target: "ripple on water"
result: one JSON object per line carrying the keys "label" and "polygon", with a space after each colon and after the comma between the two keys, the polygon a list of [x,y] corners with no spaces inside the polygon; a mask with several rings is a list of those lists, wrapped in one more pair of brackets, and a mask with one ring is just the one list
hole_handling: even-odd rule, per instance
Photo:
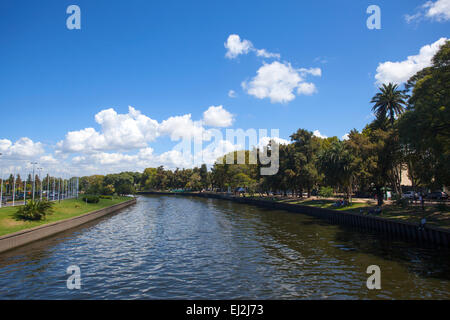
{"label": "ripple on water", "polygon": [[[219,200],[152,196],[140,197],[137,204],[109,217],[19,249],[0,255],[0,298],[7,299],[266,299],[386,299],[449,298],[450,255],[448,251],[414,247],[405,243],[380,238],[372,234],[356,232],[303,215],[271,210]],[[365,287],[367,266],[379,265],[382,271],[382,291],[370,292]],[[66,268],[70,265],[78,265],[82,273],[82,289],[70,291],[66,287]]]}

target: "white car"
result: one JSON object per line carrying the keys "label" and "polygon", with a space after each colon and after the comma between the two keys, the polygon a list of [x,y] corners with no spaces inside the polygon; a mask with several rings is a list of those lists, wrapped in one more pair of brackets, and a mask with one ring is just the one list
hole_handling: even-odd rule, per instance
{"label": "white car", "polygon": [[404,193],[403,193],[402,197],[406,199],[418,199],[418,194],[416,192],[412,191],[408,191]]}

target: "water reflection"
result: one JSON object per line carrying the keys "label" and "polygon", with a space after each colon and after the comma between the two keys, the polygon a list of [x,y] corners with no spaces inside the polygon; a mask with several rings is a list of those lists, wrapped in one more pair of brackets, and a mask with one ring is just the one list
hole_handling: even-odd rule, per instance
{"label": "water reflection", "polygon": [[[117,214],[19,249],[0,255],[0,298],[7,299],[73,299],[327,299],[413,299],[428,298],[449,299],[450,274],[449,250],[418,247],[365,232],[357,232],[304,215],[255,207],[221,200],[160,196],[140,197],[137,204]],[[370,291],[365,287],[367,267],[373,264],[380,265],[382,272],[382,291]],[[66,288],[66,267],[78,264],[82,273],[82,289],[71,291]]]}

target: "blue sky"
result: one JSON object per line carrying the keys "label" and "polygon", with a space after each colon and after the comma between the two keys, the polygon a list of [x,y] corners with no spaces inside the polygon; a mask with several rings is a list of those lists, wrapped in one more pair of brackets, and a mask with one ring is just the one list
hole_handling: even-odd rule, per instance
{"label": "blue sky", "polygon": [[[424,7],[426,0],[366,1],[355,0],[333,1],[103,1],[44,1],[2,0],[0,4],[0,107],[1,113],[0,148],[3,155],[3,167],[19,166],[15,159],[40,161],[48,168],[61,166],[83,168],[83,172],[104,171],[106,166],[117,165],[117,169],[133,169],[133,157],[144,149],[154,157],[147,163],[140,161],[140,166],[163,164],[169,167],[183,166],[167,155],[177,143],[170,138],[175,128],[183,125],[176,121],[156,134],[148,131],[149,119],[156,121],[157,128],[170,118],[190,114],[195,127],[206,126],[203,113],[212,106],[223,106],[212,110],[222,120],[232,115],[232,125],[221,124],[217,127],[280,129],[280,137],[286,139],[300,127],[319,132],[323,135],[341,137],[354,128],[361,130],[371,119],[370,99],[377,91],[375,75],[382,72],[382,78],[402,79],[408,66],[407,56],[418,55],[419,66],[436,47],[420,52],[421,48],[449,36],[449,0],[433,0],[433,6]],[[131,116],[130,125],[144,131],[145,138],[127,143],[122,131],[128,136],[125,118],[111,120],[107,126],[121,125],[118,129],[108,128],[117,135],[106,139],[124,142],[112,144],[102,141],[89,147],[71,146],[66,134],[90,128],[89,144],[106,133],[95,117],[99,112],[112,108],[117,115],[129,115],[129,105],[141,112],[143,124]],[[268,79],[256,79],[258,70],[265,66],[274,66],[266,72],[287,71],[287,75],[296,74],[301,78],[293,87],[291,97],[275,101],[258,87]],[[251,41],[251,48],[231,59],[225,56],[228,50],[224,45],[231,35],[239,35],[240,41]],[[72,3],[81,8],[81,30],[70,30],[66,28],[67,8]],[[375,4],[381,8],[381,30],[369,30],[366,25],[368,6]],[[278,54],[280,58],[258,56],[256,49]],[[405,64],[377,69],[379,65],[389,61]],[[311,90],[301,95],[297,87],[305,82]],[[301,70],[320,70],[320,76]],[[234,97],[229,96],[230,89],[236,93]],[[113,112],[104,117],[115,117]]]}

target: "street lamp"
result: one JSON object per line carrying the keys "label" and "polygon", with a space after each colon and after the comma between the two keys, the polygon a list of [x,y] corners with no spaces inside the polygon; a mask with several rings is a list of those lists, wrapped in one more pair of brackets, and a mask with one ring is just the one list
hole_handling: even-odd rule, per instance
{"label": "street lamp", "polygon": [[39,176],[40,186],[40,201],[42,201],[42,194],[43,184],[41,178],[41,172],[42,168],[37,168],[38,172],[39,170],[39,174],[38,178]]}
{"label": "street lamp", "polygon": [[33,166],[33,174],[32,172],[33,176],[32,178],[33,183],[32,188],[32,199],[34,203],[35,195],[35,164],[36,166],[37,162],[31,162],[31,163]]}

